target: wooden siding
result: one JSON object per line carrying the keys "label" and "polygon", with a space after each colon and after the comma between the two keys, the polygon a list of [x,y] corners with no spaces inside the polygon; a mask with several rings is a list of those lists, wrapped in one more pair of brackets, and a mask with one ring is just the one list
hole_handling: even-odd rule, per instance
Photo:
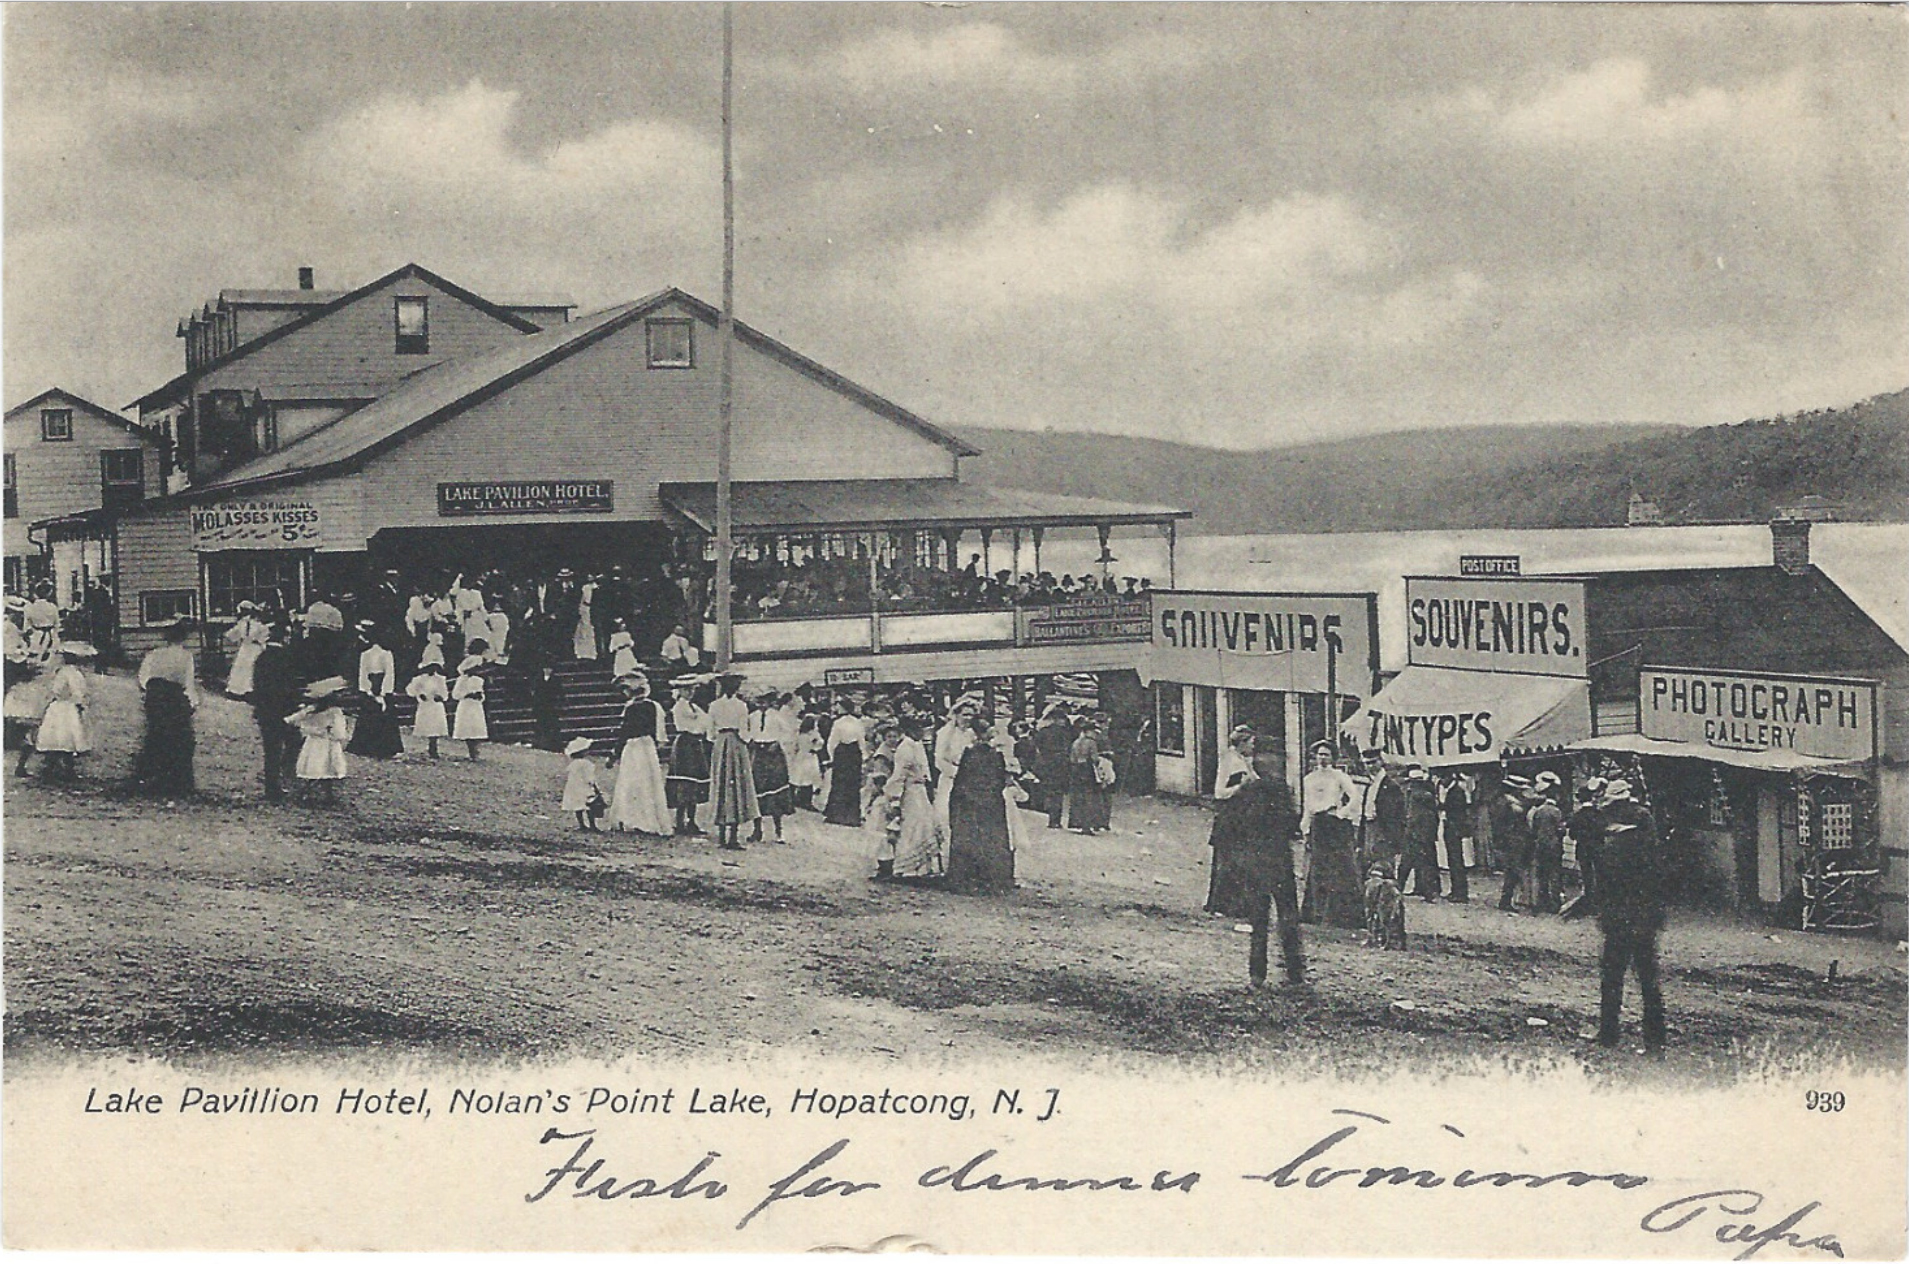
{"label": "wooden siding", "polygon": [[184,505],[155,512],[132,514],[120,519],[117,529],[119,609],[122,636],[128,637],[141,626],[141,593],[180,590],[197,590],[199,582],[198,558],[191,550],[190,517]]}
{"label": "wooden siding", "polygon": [[[380,526],[447,525],[437,514],[436,484],[441,481],[485,481],[579,477],[615,480],[615,520],[661,520],[665,514],[655,492],[661,482],[714,480],[718,374],[714,329],[697,323],[694,369],[648,369],[644,324],[639,321],[379,457],[366,469],[366,497]],[[736,360],[734,477],[739,480],[951,477],[956,467],[950,450],[760,352],[739,346]],[[551,521],[547,515],[486,517],[492,523]]]}
{"label": "wooden siding", "polygon": [[[39,553],[27,539],[27,529],[33,521],[91,510],[101,505],[101,451],[143,448],[144,494],[149,497],[159,494],[161,456],[156,442],[99,416],[86,405],[58,394],[38,403],[6,414],[4,422],[4,449],[14,458],[18,479],[19,517],[5,520],[5,551],[8,556]],[[41,410],[66,408],[72,412],[72,440],[48,442],[41,439]]]}
{"label": "wooden siding", "polygon": [[[483,352],[523,333],[420,278],[405,276],[312,323],[203,376],[194,386],[198,393],[221,389],[298,386],[339,382],[393,381],[437,362]],[[393,303],[397,296],[428,298],[429,354],[396,355]]]}

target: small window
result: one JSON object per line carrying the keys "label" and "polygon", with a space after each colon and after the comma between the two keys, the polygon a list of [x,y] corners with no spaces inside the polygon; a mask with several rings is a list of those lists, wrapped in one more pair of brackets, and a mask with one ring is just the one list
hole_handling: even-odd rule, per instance
{"label": "small window", "polygon": [[14,453],[6,453],[4,457],[4,517],[15,518],[19,517],[17,478],[17,470]]}
{"label": "small window", "polygon": [[50,409],[41,410],[41,431],[43,441],[55,442],[72,440],[73,434],[72,409]]}
{"label": "small window", "polygon": [[168,622],[176,618],[194,616],[197,596],[192,590],[161,590],[140,593],[140,616],[142,624],[148,626]]}
{"label": "small window", "polygon": [[420,296],[400,296],[395,299],[395,352],[400,355],[425,354],[429,352],[428,298]]}
{"label": "small window", "polygon": [[657,319],[646,322],[648,366],[652,368],[690,368],[694,367],[693,350],[693,323],[687,319]]}
{"label": "small window", "polygon": [[1163,682],[1155,685],[1156,703],[1155,751],[1161,755],[1184,756],[1186,752],[1186,731],[1183,686],[1178,683]]}
{"label": "small window", "polygon": [[102,505],[109,509],[137,503],[143,499],[143,452],[139,449],[105,450],[100,452],[101,471]]}
{"label": "small window", "polygon": [[1821,847],[1825,849],[1844,849],[1854,846],[1854,813],[1852,804],[1845,802],[1823,803],[1821,810]]}

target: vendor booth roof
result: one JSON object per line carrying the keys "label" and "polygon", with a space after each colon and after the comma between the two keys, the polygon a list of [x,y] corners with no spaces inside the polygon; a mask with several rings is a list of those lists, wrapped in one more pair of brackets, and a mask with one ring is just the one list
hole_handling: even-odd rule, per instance
{"label": "vendor booth roof", "polygon": [[[275,452],[256,458],[183,494],[188,498],[295,480],[357,465],[427,429],[503,391],[667,306],[683,309],[714,325],[721,313],[694,297],[672,287],[637,301],[604,309],[550,329],[516,338],[489,352],[435,365],[407,378],[389,393],[327,425],[317,428]],[[734,323],[737,340],[856,401],[863,406],[962,455],[978,455],[978,451],[950,433],[859,386],[741,322]]]}
{"label": "vendor booth roof", "polygon": [[1860,761],[1835,760],[1786,749],[1735,749],[1653,738],[1638,734],[1619,734],[1589,738],[1571,743],[1568,749],[1575,750],[1675,758],[1702,759],[1736,768],[1779,773],[1838,773],[1844,775],[1859,775],[1863,767]]}
{"label": "vendor booth roof", "polygon": [[[963,527],[972,528],[1056,527],[1161,523],[1191,516],[1188,510],[961,483],[953,479],[844,480],[737,483],[731,488],[734,531],[752,534]],[[663,503],[704,532],[714,532],[716,491],[712,483],[663,484],[658,491]]]}
{"label": "vendor booth roof", "polygon": [[[1503,758],[1557,751],[1590,734],[1589,684],[1583,679],[1413,666],[1404,669],[1344,725],[1343,731],[1364,746],[1382,750],[1389,761],[1433,767],[1475,764]],[[1408,721],[1417,716],[1419,723],[1388,724],[1387,720]],[[1454,725],[1441,727],[1437,721],[1450,716]]]}

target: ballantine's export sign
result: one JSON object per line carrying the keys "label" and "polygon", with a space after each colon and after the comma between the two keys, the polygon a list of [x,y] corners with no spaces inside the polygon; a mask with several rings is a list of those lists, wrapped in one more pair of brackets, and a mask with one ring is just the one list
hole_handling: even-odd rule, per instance
{"label": "ballantine's export sign", "polygon": [[1148,636],[1149,605],[1146,599],[1109,596],[1072,600],[1054,605],[1026,609],[1022,613],[1020,644],[1031,645],[1145,640]]}
{"label": "ballantine's export sign", "polygon": [[308,501],[246,500],[194,507],[191,511],[192,550],[198,552],[261,549],[293,549],[316,548],[322,535],[320,509]]}
{"label": "ballantine's export sign", "polygon": [[1420,665],[1580,678],[1587,676],[1585,586],[1581,581],[1517,578],[1478,579],[1434,577],[1406,577],[1406,603],[1409,663]]}
{"label": "ballantine's export sign", "polygon": [[605,513],[613,511],[613,482],[609,480],[570,479],[494,482],[454,482],[437,484],[438,514],[443,517],[522,514]]}
{"label": "ballantine's export sign", "polygon": [[1157,590],[1152,593],[1150,671],[1152,679],[1236,689],[1325,693],[1332,684],[1343,697],[1369,697],[1376,668],[1376,597],[1372,594],[1231,593]]}
{"label": "ballantine's export sign", "polygon": [[1640,673],[1639,728],[1645,737],[1738,750],[1780,749],[1830,759],[1864,761],[1877,754],[1877,683],[1848,678],[1750,673],[1718,673],[1646,666]]}

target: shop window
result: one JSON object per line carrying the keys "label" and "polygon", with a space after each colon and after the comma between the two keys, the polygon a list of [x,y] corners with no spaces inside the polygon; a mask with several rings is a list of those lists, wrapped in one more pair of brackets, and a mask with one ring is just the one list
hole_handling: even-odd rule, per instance
{"label": "shop window", "polygon": [[1823,803],[1820,812],[1820,846],[1827,850],[1849,848],[1854,846],[1854,812],[1852,803]]}
{"label": "shop window", "polygon": [[647,361],[649,368],[694,368],[693,324],[689,319],[667,318],[646,321]]}
{"label": "shop window", "polygon": [[27,582],[25,563],[25,556],[15,555],[4,558],[4,589],[9,594],[22,595],[26,592]]}
{"label": "shop window", "polygon": [[428,299],[422,296],[399,296],[394,299],[395,325],[395,353],[401,355],[426,354],[429,350]]}
{"label": "shop window", "polygon": [[116,508],[139,503],[143,498],[143,451],[137,448],[122,450],[104,450],[100,452],[101,474],[101,504],[107,508]]}
{"label": "shop window", "polygon": [[143,591],[140,595],[140,614],[141,624],[149,626],[167,622],[176,618],[192,616],[195,612],[196,594],[190,590]]}
{"label": "shop window", "polygon": [[41,435],[43,441],[54,442],[70,441],[73,436],[72,409],[48,409],[41,410]]}
{"label": "shop window", "polygon": [[1185,756],[1186,749],[1185,691],[1179,683],[1161,683],[1155,685],[1156,715],[1156,731],[1155,748],[1157,753],[1172,756]]}
{"label": "shop window", "polygon": [[9,518],[18,518],[20,513],[18,503],[17,468],[14,454],[8,452],[4,457],[4,517]]}
{"label": "shop window", "polygon": [[211,553],[205,557],[206,606],[208,619],[236,618],[238,603],[250,600],[273,609],[290,610],[302,607],[303,557],[298,553],[279,551]]}

